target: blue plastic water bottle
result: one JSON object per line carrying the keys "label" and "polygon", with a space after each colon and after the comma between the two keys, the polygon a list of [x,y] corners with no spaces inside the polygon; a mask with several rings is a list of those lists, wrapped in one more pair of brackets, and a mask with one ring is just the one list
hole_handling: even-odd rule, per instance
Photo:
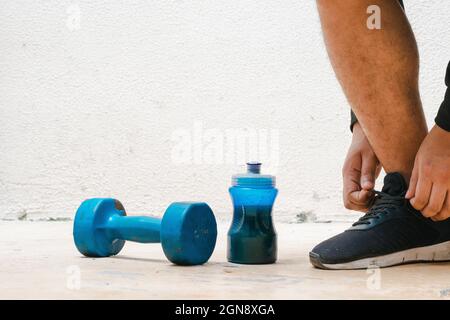
{"label": "blue plastic water bottle", "polygon": [[265,264],[274,263],[277,258],[277,238],[272,219],[272,208],[278,191],[275,187],[275,177],[270,175],[260,175],[261,163],[255,162],[251,162],[247,164],[247,173],[234,175],[232,178],[232,186],[229,191],[233,201],[234,209],[233,220],[228,233],[228,261],[235,263],[246,264]]}

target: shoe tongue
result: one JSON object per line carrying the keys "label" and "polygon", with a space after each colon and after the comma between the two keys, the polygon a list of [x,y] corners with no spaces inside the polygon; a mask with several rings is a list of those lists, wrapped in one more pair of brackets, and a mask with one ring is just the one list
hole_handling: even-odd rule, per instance
{"label": "shoe tongue", "polygon": [[397,172],[393,172],[395,173],[389,173],[385,176],[384,181],[384,185],[382,189],[382,192],[384,192],[388,194],[393,196],[397,196],[401,195],[406,192],[407,188],[407,184],[406,184],[405,180],[401,174]]}

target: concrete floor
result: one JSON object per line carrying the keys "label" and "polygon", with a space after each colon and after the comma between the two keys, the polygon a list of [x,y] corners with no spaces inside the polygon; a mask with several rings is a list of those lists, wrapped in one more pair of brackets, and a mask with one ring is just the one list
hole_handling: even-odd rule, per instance
{"label": "concrete floor", "polygon": [[408,265],[378,270],[342,271],[325,271],[312,268],[308,260],[308,253],[315,243],[346,228],[347,224],[277,224],[279,238],[279,260],[277,264],[253,266],[229,264],[226,260],[226,224],[221,224],[218,245],[209,263],[203,266],[189,267],[174,266],[166,260],[159,245],[128,243],[118,257],[97,259],[81,257],[72,243],[72,222],[12,222],[2,221],[0,225],[0,299],[335,299],[450,299],[450,263]]}

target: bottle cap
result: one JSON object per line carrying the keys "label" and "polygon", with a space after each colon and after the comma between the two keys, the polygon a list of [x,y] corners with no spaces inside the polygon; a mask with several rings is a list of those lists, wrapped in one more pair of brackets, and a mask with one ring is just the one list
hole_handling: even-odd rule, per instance
{"label": "bottle cap", "polygon": [[247,187],[251,188],[254,187],[256,188],[261,187],[274,187],[276,183],[276,179],[275,176],[269,175],[263,175],[259,172],[261,172],[261,162],[247,162],[247,173],[233,175],[232,180],[232,186]]}

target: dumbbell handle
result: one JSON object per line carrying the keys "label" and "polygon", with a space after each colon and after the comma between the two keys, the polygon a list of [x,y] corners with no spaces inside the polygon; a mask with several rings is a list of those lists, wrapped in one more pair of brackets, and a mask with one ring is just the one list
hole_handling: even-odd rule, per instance
{"label": "dumbbell handle", "polygon": [[143,243],[157,243],[161,242],[160,237],[161,223],[161,219],[147,216],[125,216],[113,215],[102,228],[108,230],[114,238],[136,242]]}

